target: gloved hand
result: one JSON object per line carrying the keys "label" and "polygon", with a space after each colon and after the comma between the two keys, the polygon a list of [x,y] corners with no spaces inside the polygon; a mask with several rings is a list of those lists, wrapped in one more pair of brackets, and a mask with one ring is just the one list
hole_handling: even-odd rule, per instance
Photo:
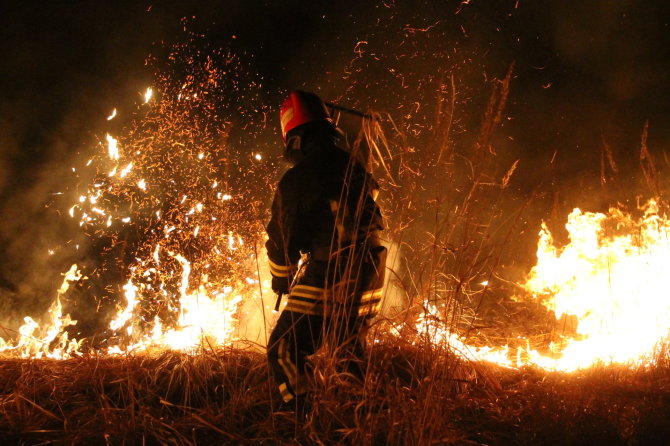
{"label": "gloved hand", "polygon": [[284,294],[288,294],[289,290],[289,285],[290,285],[288,277],[273,277],[271,286],[273,291],[277,294],[280,295]]}

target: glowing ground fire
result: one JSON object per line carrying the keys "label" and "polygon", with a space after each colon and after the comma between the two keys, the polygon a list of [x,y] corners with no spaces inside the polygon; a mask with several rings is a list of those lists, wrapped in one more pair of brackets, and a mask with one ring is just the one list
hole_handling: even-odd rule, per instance
{"label": "glowing ground fire", "polygon": [[[548,369],[569,371],[590,366],[597,362],[643,364],[653,360],[655,348],[667,338],[670,328],[670,304],[662,293],[666,280],[665,267],[670,261],[670,221],[660,215],[657,203],[651,199],[644,207],[642,217],[636,220],[629,214],[613,208],[608,214],[584,212],[576,208],[569,216],[566,225],[570,243],[557,248],[548,229],[543,223],[537,250],[537,263],[522,286],[558,318],[575,317],[577,321],[576,333],[563,335],[560,342],[552,342],[549,355],[528,348],[472,347],[455,333],[437,323],[438,308],[426,303],[426,311],[419,317],[416,327],[419,333],[426,333],[435,344],[447,344],[466,359],[488,361],[513,367],[531,364]],[[149,324],[143,323],[138,311],[140,299],[153,292],[148,281],[129,279],[123,288],[126,305],[120,307],[108,324],[114,332],[124,331],[129,341],[125,344],[108,347],[107,354],[115,354],[157,348],[190,351],[205,342],[212,346],[227,345],[235,339],[238,307],[242,302],[259,298],[259,294],[244,285],[260,286],[258,277],[250,272],[256,268],[254,259],[238,264],[239,273],[247,276],[239,286],[225,286],[212,293],[206,274],[201,277],[197,286],[190,285],[191,263],[184,255],[165,250],[157,242],[148,259],[141,260],[137,266],[153,263],[140,274],[142,279],[166,273],[179,275],[178,302],[170,310],[177,317],[168,328],[157,314]],[[68,290],[70,283],[86,279],[74,264],[66,274],[49,313],[49,319],[42,327],[30,317],[26,317],[17,342],[2,341],[2,351],[17,353],[24,357],[66,358],[78,352],[80,342],[68,339],[66,328],[77,323],[63,314],[60,299]],[[81,225],[97,222],[108,227],[111,217],[106,210],[95,207],[102,193],[96,189],[87,196],[82,196],[75,207],[88,203],[93,213],[81,212]],[[244,239],[229,232],[225,237],[225,247],[231,251],[244,244]],[[109,159],[118,162],[116,140],[108,135]],[[182,272],[159,270],[167,260],[176,261]],[[203,212],[203,205],[199,202],[185,213],[191,215]],[[168,239],[177,228],[165,225],[162,238]],[[198,237],[200,225],[189,229],[192,237]],[[114,175],[128,181],[122,171],[115,170]],[[228,194],[216,198],[221,201],[231,200]],[[133,332],[140,325],[144,326],[140,333]],[[167,294],[163,286],[158,292]]]}
{"label": "glowing ground fire", "polygon": [[566,226],[571,242],[560,250],[554,246],[550,232],[543,226],[537,253],[538,260],[525,286],[559,317],[572,314],[578,318],[577,332],[580,338],[567,341],[564,346],[555,346],[561,354],[561,358],[547,364],[553,367],[568,370],[589,365],[597,360],[604,362],[646,362],[652,360],[657,343],[667,338],[670,332],[670,303],[667,298],[667,266],[670,259],[670,221],[659,213],[659,207],[653,199],[644,205],[644,215],[638,221],[620,210],[612,209],[609,214],[583,212],[576,208],[569,216]]}
{"label": "glowing ground fire", "polygon": [[439,343],[447,343],[462,356],[475,360],[483,360],[513,367],[531,364],[547,369],[569,371],[588,367],[596,363],[644,365],[653,362],[657,348],[668,339],[670,332],[670,302],[667,298],[667,277],[666,266],[670,260],[670,220],[659,214],[659,207],[653,199],[643,207],[644,215],[636,220],[629,214],[613,208],[608,214],[584,212],[576,208],[570,213],[566,226],[570,242],[561,248],[557,247],[548,228],[543,223],[537,250],[537,264],[532,269],[523,287],[548,309],[554,312],[557,318],[574,317],[577,322],[576,333],[559,334],[560,342],[551,342],[549,354],[528,348],[469,347],[460,337],[435,323],[438,312],[435,306],[427,305],[428,311],[419,320],[417,327]]}

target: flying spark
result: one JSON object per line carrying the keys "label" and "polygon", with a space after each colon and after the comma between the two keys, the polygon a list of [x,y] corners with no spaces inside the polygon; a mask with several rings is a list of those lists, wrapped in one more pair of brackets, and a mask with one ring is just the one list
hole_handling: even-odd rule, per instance
{"label": "flying spark", "polygon": [[119,159],[119,153],[117,144],[117,140],[114,138],[109,134],[108,135],[107,133],[106,138],[108,145],[108,151],[110,159],[115,161]]}
{"label": "flying spark", "polygon": [[150,87],[148,87],[144,95],[144,102],[145,104],[149,102],[151,99],[153,95],[153,89]]}

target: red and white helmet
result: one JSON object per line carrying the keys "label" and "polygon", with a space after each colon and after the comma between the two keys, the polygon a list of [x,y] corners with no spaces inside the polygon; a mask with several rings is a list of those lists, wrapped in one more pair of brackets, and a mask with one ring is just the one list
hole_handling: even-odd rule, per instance
{"label": "red and white helmet", "polygon": [[283,140],[286,142],[286,136],[288,132],[303,124],[315,121],[323,120],[333,123],[330,115],[324,103],[318,96],[313,93],[298,90],[294,90],[289,95],[282,105],[280,113],[280,120]]}

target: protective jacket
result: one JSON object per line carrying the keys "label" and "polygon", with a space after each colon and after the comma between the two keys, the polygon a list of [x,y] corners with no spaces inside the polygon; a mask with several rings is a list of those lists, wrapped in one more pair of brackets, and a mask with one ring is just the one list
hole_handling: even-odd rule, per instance
{"label": "protective jacket", "polygon": [[[368,318],[376,314],[379,307],[384,276],[385,248],[381,245],[379,236],[383,226],[381,212],[375,201],[378,190],[377,183],[361,164],[332,141],[314,140],[301,149],[305,156],[285,173],[279,183],[272,205],[272,217],[267,227],[268,240],[266,245],[275,291],[289,293],[286,309],[297,313],[329,317],[335,313]],[[298,267],[301,255],[306,263]]]}

